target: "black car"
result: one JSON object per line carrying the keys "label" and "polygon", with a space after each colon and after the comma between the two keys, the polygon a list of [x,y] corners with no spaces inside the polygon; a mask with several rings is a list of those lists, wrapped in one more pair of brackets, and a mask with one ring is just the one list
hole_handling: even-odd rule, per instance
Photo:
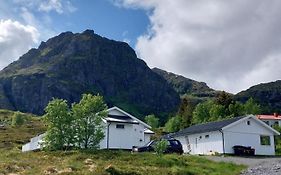
{"label": "black car", "polygon": [[[178,140],[174,139],[164,139],[167,140],[168,144],[168,146],[165,152],[163,153],[177,153],[182,154],[183,152],[182,144]],[[132,150],[134,152],[154,152],[154,147],[159,140],[153,140],[151,141],[144,146],[140,147],[133,147]]]}

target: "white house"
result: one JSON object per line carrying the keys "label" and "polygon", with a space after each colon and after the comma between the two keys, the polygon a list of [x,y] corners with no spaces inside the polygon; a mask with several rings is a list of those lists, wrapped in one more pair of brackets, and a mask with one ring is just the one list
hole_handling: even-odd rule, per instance
{"label": "white house", "polygon": [[[100,149],[130,149],[134,146],[142,146],[149,142],[151,136],[155,133],[149,129],[151,129],[150,126],[128,113],[117,107],[113,107],[107,110],[109,115],[103,119],[105,137],[100,143]],[[41,149],[43,144],[42,140],[43,140],[45,133],[35,137],[30,140],[30,142],[22,146],[22,152],[28,151],[37,150]]]}
{"label": "white house", "polygon": [[281,126],[281,116],[276,113],[272,114],[274,115],[257,115],[257,118],[261,120],[267,124],[268,125],[272,127],[273,125],[277,125]]}
{"label": "white house", "polygon": [[189,127],[171,135],[171,137],[178,139],[182,143],[183,147],[185,153],[196,154],[200,154],[221,153],[234,154],[233,146],[238,145],[245,146],[249,146],[255,149],[255,155],[274,155],[275,153],[274,135],[279,135],[280,133],[264,123],[252,115],[249,115],[244,117],[238,117],[221,121],[216,122],[212,122],[204,124],[196,125]]}

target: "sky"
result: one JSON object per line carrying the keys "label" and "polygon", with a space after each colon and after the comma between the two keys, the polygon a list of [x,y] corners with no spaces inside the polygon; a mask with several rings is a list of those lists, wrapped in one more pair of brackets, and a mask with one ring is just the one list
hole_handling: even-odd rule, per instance
{"label": "sky", "polygon": [[0,70],[14,61],[33,47],[38,47],[41,42],[64,31],[81,32],[87,29],[92,29],[99,35],[112,39],[127,42],[136,52],[139,58],[144,59],[150,68],[157,67],[199,81],[206,82],[211,88],[236,93],[257,84],[281,79],[281,34],[280,30],[281,24],[281,0],[266,1],[262,0],[235,0],[231,1],[221,0],[8,0],[0,0]]}

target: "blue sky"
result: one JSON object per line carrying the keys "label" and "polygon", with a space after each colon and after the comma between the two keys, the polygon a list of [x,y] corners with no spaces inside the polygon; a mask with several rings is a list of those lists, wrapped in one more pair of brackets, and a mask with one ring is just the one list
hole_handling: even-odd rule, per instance
{"label": "blue sky", "polygon": [[[37,0],[14,0],[8,1],[4,0],[0,0],[0,9],[2,13],[0,11],[0,19],[10,19],[18,21],[25,25],[37,25],[46,30],[51,34],[44,35],[45,33],[40,36],[40,40],[47,40],[51,35],[66,31],[81,32],[87,29],[93,29],[98,34],[115,40],[126,41],[133,47],[135,45],[137,37],[146,32],[149,21],[147,14],[147,12],[141,9],[130,9],[115,5],[112,0],[82,0],[53,1],[58,2],[62,5],[59,10],[51,6],[49,10],[38,10],[41,3]],[[34,17],[38,24],[33,24],[33,22],[24,20],[21,14],[23,9],[27,10]]]}
{"label": "blue sky", "polygon": [[98,34],[112,39],[119,40],[126,40],[130,41],[131,46],[134,46],[136,41],[137,37],[146,32],[147,26],[149,22],[148,18],[144,10],[128,9],[116,6],[108,0],[84,0],[82,4],[81,1],[75,0],[77,1],[72,1],[73,5],[78,9],[76,11],[70,14],[62,15],[55,13],[50,14],[54,20],[52,24],[58,28],[54,29],[60,32],[61,31],[65,31],[67,30],[75,32],[80,32],[86,29],[92,29]]}
{"label": "blue sky", "polygon": [[281,62],[281,35],[280,31],[281,23],[281,0],[273,0],[266,3],[262,0],[237,0],[233,1],[219,0],[0,0],[0,69],[17,59],[31,48],[36,47],[43,41],[64,31],[81,32],[87,29],[93,29],[97,34],[111,39],[128,42],[135,50],[138,57],[144,60],[150,68],[156,67],[179,74],[192,79],[205,82],[212,88],[236,93],[259,83],[263,83],[281,79],[281,70],[279,66]]}

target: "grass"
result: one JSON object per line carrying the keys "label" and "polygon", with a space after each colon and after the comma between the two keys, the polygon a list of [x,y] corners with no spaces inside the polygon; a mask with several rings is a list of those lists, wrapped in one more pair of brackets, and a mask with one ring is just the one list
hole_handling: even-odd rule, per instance
{"label": "grass", "polygon": [[[22,153],[21,148],[22,144],[26,142],[32,137],[46,129],[39,118],[27,114],[25,124],[20,127],[14,128],[7,125],[4,130],[0,130],[0,175],[13,173],[18,174],[75,174],[79,174],[118,175],[147,175],[151,174],[156,175],[164,175],[166,174],[175,175],[237,175],[246,167],[236,165],[229,163],[217,163],[198,156],[191,156],[171,154],[161,156],[161,157],[151,153],[133,154],[123,151],[116,151],[100,150],[98,151],[82,150],[46,152],[46,151]],[[1,121],[9,122],[13,112],[0,110],[0,117]]]}
{"label": "grass", "polygon": [[197,156],[189,156],[170,154],[172,155],[164,155],[160,157],[154,154],[149,153],[135,154],[131,154],[130,152],[120,151],[109,151],[105,150],[101,151],[91,151],[45,152],[44,151],[38,152],[20,153],[20,150],[13,150],[8,152],[0,150],[0,174],[16,173],[27,174],[43,174],[49,171],[65,173],[67,170],[67,174],[99,174],[103,175],[110,174],[118,174],[122,175],[129,174],[135,174],[142,175],[150,174],[157,175],[170,174],[181,175],[179,174],[188,175],[234,175],[238,175],[244,167],[228,163],[216,163]]}

